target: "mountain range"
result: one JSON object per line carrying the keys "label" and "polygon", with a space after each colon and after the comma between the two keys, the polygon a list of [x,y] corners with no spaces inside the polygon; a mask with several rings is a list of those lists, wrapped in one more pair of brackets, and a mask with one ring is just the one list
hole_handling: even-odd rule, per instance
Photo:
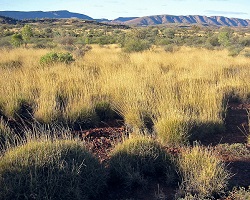
{"label": "mountain range", "polygon": [[77,13],[70,12],[66,10],[61,10],[59,11],[50,11],[46,12],[40,11],[27,11],[29,12],[21,11],[0,11],[0,16],[10,17],[18,20],[31,19],[51,18],[76,18],[88,20],[92,20],[94,19],[86,15]]}
{"label": "mountain range", "polygon": [[177,16],[171,15],[157,15],[155,16],[149,16],[137,18],[127,21],[124,22],[124,24],[131,25],[143,26],[154,25],[178,23],[181,24],[197,24],[207,26],[220,26],[239,27],[245,27],[250,26],[250,20],[246,20],[237,18],[229,18],[221,16],[214,16],[210,17],[197,15]]}
{"label": "mountain range", "polygon": [[66,10],[62,10],[60,11],[51,11],[47,12],[39,11],[31,11],[27,12],[21,11],[0,11],[0,16],[8,17],[19,20],[30,19],[53,18],[58,18],[56,19],[65,18],[77,18],[85,20],[91,20],[95,21],[116,24],[120,24],[138,26],[145,26],[166,24],[179,24],[192,25],[215,26],[241,27],[250,27],[250,20],[248,19],[231,18],[220,16],[212,16],[210,17],[206,16],[194,15],[178,16],[172,15],[160,15],[140,17],[120,17],[116,19],[112,20],[104,19],[94,19],[91,17],[83,14],[70,12]]}

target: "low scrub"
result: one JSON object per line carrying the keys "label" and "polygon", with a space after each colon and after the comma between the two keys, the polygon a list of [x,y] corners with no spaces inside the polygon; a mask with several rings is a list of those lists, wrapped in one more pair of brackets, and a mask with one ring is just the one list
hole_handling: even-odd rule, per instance
{"label": "low scrub", "polygon": [[127,52],[139,52],[147,50],[151,47],[151,45],[148,41],[144,40],[136,39],[131,39],[127,41],[126,41],[124,45],[124,51]]}
{"label": "low scrub", "polygon": [[112,183],[117,183],[122,186],[126,188],[146,187],[149,180],[156,179],[163,179],[165,183],[172,184],[176,179],[174,167],[171,161],[170,157],[159,143],[152,139],[145,137],[140,136],[136,136],[126,140],[121,144],[117,145],[111,154],[111,157],[109,165],[110,171],[110,179]]}
{"label": "low scrub", "polygon": [[40,58],[40,64],[45,65],[53,64],[58,63],[62,63],[69,64],[73,62],[74,60],[73,56],[71,56],[73,55],[67,52],[68,53],[61,53],[51,52],[49,53],[48,53]]}
{"label": "low scrub", "polygon": [[0,161],[0,199],[10,200],[11,199],[71,199],[90,199],[97,198],[101,190],[105,185],[105,178],[103,169],[98,160],[89,153],[82,144],[77,141],[71,140],[57,140],[53,141],[49,140],[40,141],[36,140],[32,140],[27,143],[9,150],[3,155]]}
{"label": "low scrub", "polygon": [[192,149],[187,149],[182,152],[178,160],[179,171],[182,178],[182,183],[180,187],[179,196],[186,196],[189,194],[198,197],[198,199],[202,199],[209,198],[224,192],[225,188],[227,187],[228,181],[231,176],[229,172],[226,170],[225,165],[211,150],[202,147],[196,144]]}
{"label": "low scrub", "polygon": [[181,48],[177,46],[172,44],[169,44],[164,46],[164,50],[167,52],[173,53],[179,50]]}
{"label": "low scrub", "polygon": [[234,45],[232,46],[231,46],[228,48],[229,54],[227,55],[232,56],[234,57],[239,55],[240,53],[244,48],[243,46],[239,45]]}

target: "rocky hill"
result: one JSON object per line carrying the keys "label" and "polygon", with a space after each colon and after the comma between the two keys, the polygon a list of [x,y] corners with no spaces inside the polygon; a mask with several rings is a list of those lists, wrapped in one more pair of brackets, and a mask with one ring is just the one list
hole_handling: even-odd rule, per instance
{"label": "rocky hill", "polygon": [[240,27],[245,27],[250,26],[250,20],[246,20],[237,18],[229,18],[221,16],[215,16],[209,17],[205,16],[193,15],[182,16],[166,15],[158,15],[154,16],[149,16],[137,18],[131,20],[123,21],[124,24],[128,25],[147,26],[151,25],[170,24],[175,24],[173,23],[180,24],[194,24],[208,26],[219,26]]}
{"label": "rocky hill", "polygon": [[1,16],[0,17],[0,24],[16,24],[20,21],[9,17]]}
{"label": "rocky hill", "polygon": [[76,18],[88,20],[92,20],[94,19],[86,15],[77,13],[73,13],[66,10],[62,10],[60,11],[51,11],[47,12],[39,11],[32,11],[28,12],[20,11],[0,11],[0,15],[3,16],[14,18],[20,20],[28,19],[32,19],[51,18]]}
{"label": "rocky hill", "polygon": [[28,12],[18,11],[0,11],[0,15],[3,16],[9,17],[20,20],[29,19],[45,19],[45,18],[49,19],[72,18],[76,18],[86,20],[94,20],[98,22],[106,23],[119,24],[139,26],[145,26],[166,24],[176,24],[193,25],[214,26],[218,26],[241,27],[250,27],[250,20],[246,19],[233,18],[229,18],[221,16],[215,16],[207,17],[209,16],[191,15],[182,16],[168,15],[160,15],[140,17],[120,17],[116,19],[112,20],[106,19],[94,19],[86,15],[77,13],[70,12],[66,10],[60,11],[51,11],[47,12],[39,11],[32,11]]}

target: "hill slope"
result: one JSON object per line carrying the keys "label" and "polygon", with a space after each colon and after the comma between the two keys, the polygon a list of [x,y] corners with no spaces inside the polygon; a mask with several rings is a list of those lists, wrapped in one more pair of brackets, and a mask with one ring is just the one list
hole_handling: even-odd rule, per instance
{"label": "hill slope", "polygon": [[229,18],[221,16],[215,16],[209,17],[205,16],[193,15],[182,16],[166,15],[157,15],[155,16],[149,16],[137,18],[130,20],[124,21],[125,24],[130,25],[146,26],[150,25],[171,24],[175,23],[182,24],[196,24],[210,26],[221,26],[240,27],[245,27],[250,26],[250,20],[246,20],[235,18]]}
{"label": "hill slope", "polygon": [[0,16],[0,24],[17,24],[18,20],[8,17],[2,16]]}
{"label": "hill slope", "polygon": [[27,19],[32,19],[51,18],[76,18],[88,20],[92,20],[94,19],[86,15],[77,13],[74,13],[64,10],[61,11],[51,11],[47,12],[39,11],[32,11],[28,12],[20,11],[0,11],[0,15],[13,18],[20,20]]}

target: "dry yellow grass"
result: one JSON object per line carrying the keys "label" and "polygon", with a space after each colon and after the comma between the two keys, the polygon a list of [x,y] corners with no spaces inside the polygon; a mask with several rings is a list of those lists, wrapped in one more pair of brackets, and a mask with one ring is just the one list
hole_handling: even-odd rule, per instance
{"label": "dry yellow grass", "polygon": [[[117,45],[106,47],[94,46],[91,51],[71,65],[58,64],[46,67],[38,65],[40,57],[48,52],[48,50],[18,49],[12,50],[0,50],[0,104],[7,116],[13,116],[21,101],[25,100],[34,106],[34,117],[41,121],[49,123],[59,117],[73,121],[85,110],[92,111],[96,103],[104,101],[110,103],[124,118],[126,123],[136,128],[145,128],[145,117],[151,118],[154,123],[156,131],[163,141],[173,143],[182,141],[187,135],[193,124],[223,124],[223,115],[228,95],[237,95],[243,99],[249,98],[250,90],[250,71],[249,58],[243,57],[229,57],[227,51],[213,51],[183,47],[175,53],[168,53],[159,48],[141,53],[123,53]],[[66,101],[64,111],[58,109],[58,97]],[[20,61],[22,66],[14,68],[5,64],[13,61]],[[170,127],[165,124],[172,124]]]}
{"label": "dry yellow grass", "polygon": [[231,174],[226,170],[225,165],[211,150],[205,148],[198,145],[196,145],[191,149],[187,149],[183,151],[177,163],[183,180],[179,190],[180,195],[187,194],[195,194],[197,197],[197,199],[205,199],[210,197],[216,194],[223,193],[228,183],[228,181],[231,176]]}

